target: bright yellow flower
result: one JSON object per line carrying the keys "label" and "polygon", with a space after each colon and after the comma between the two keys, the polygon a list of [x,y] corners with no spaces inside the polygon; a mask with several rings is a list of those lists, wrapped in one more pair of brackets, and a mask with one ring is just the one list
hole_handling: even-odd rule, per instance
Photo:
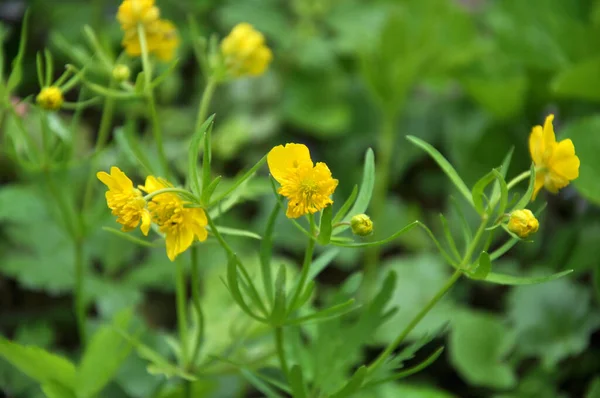
{"label": "bright yellow flower", "polygon": [[[159,20],[150,27],[145,29],[146,39],[149,54],[153,54],[162,61],[168,62],[174,58],[175,52],[180,42],[178,34],[175,25],[171,22],[167,20]],[[126,53],[131,56],[140,56],[142,52],[138,34],[136,29],[129,34],[126,33],[122,43],[125,48]]]}
{"label": "bright yellow flower", "polygon": [[36,99],[37,104],[42,108],[46,110],[58,110],[62,105],[64,101],[63,95],[61,89],[55,86],[50,86],[48,87],[44,87],[37,96]]}
{"label": "bright yellow flower", "polygon": [[325,163],[319,162],[313,165],[308,148],[301,144],[289,143],[284,146],[280,145],[275,147],[268,153],[267,160],[270,172],[274,179],[282,185],[277,192],[288,199],[288,207],[286,213],[287,218],[297,218],[309,213],[313,214],[333,203],[330,197],[333,193],[338,184],[338,179],[333,179],[329,169]]}
{"label": "bright yellow flower", "polygon": [[247,23],[240,23],[234,27],[229,35],[222,40],[221,49],[223,55],[229,72],[234,76],[239,77],[247,75],[254,76],[261,75],[267,68],[273,57],[271,50],[265,44],[265,40],[264,36],[253,28],[253,26]]}
{"label": "bright yellow flower", "polygon": [[[183,200],[177,195],[173,193],[164,193],[154,196],[148,204],[152,217],[152,221],[158,225],[161,232],[165,234],[167,256],[172,262],[181,253],[188,249],[196,238],[200,241],[206,240],[207,236],[207,219],[204,210],[200,208],[189,208],[184,206],[189,203]],[[166,181],[152,176],[148,176],[144,187],[140,187],[146,192],[150,193],[172,186]]]}
{"label": "bright yellow flower", "polygon": [[539,222],[530,210],[526,209],[512,211],[510,215],[508,226],[509,231],[524,239],[537,232],[539,228]]}
{"label": "bright yellow flower", "polygon": [[132,31],[137,31],[138,24],[142,24],[146,28],[152,28],[152,25],[158,21],[160,16],[160,11],[154,4],[154,0],[124,0],[119,7],[117,14],[117,19],[121,25],[121,29],[125,32]]}
{"label": "bright yellow flower", "polygon": [[553,193],[557,193],[559,189],[563,188],[579,176],[580,159],[575,155],[575,149],[571,139],[565,139],[557,143],[552,123],[555,116],[551,114],[547,116],[543,129],[540,125],[534,127],[529,138],[529,148],[532,159],[536,167],[536,177],[533,198],[534,200],[542,187]]}
{"label": "bright yellow flower", "polygon": [[117,167],[112,167],[109,174],[105,172],[98,172],[96,177],[110,189],[105,193],[108,207],[112,210],[112,214],[117,216],[117,222],[122,224],[122,230],[126,232],[133,230],[141,223],[140,229],[144,235],[147,235],[151,224],[151,218],[144,199],[139,189],[134,188],[132,181]]}

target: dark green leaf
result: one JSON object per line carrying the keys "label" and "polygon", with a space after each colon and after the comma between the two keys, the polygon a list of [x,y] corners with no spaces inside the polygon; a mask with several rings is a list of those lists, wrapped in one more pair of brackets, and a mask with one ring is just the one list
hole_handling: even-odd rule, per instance
{"label": "dark green leaf", "polygon": [[479,280],[485,280],[488,275],[491,271],[492,266],[489,254],[484,251],[482,251],[477,262],[477,266],[473,272],[468,274],[471,278]]}
{"label": "dark green leaf", "polygon": [[325,208],[322,213],[320,221],[318,240],[319,244],[323,245],[327,245],[330,240],[332,232],[332,206],[330,205]]}
{"label": "dark green leaf", "polygon": [[367,367],[364,365],[357,369],[351,378],[345,386],[337,392],[330,397],[332,398],[345,398],[355,393],[360,390],[367,374]]}
{"label": "dark green leaf", "polygon": [[270,320],[274,325],[281,325],[285,319],[286,307],[286,267],[282,264],[279,268],[275,283],[275,291],[274,302]]}

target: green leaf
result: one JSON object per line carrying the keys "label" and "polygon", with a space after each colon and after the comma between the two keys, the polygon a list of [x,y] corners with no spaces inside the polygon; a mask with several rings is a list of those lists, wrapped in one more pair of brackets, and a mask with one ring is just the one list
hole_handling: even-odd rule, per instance
{"label": "green leaf", "polygon": [[273,325],[281,325],[285,319],[286,309],[286,266],[282,264],[279,268],[276,279],[275,284],[275,291],[274,302],[272,311],[270,319]]}
{"label": "green leaf", "polygon": [[321,215],[319,230],[318,240],[319,244],[323,245],[327,245],[331,239],[332,231],[332,205],[326,207],[323,211]]}
{"label": "green leaf", "polygon": [[572,65],[565,69],[555,76],[551,83],[551,88],[558,97],[588,100],[589,101],[600,101],[600,57],[596,57]]}
{"label": "green leaf", "polygon": [[151,363],[147,366],[147,370],[150,374],[166,376],[168,378],[175,376],[186,380],[193,381],[197,380],[197,377],[171,363],[165,358],[163,356],[146,345],[140,342],[135,338],[129,335],[124,330],[117,330],[135,349],[139,357],[150,362]]}
{"label": "green leaf", "polygon": [[473,187],[471,193],[472,198],[472,202],[476,210],[480,215],[484,213],[485,208],[483,203],[484,191],[486,187],[496,179],[496,177],[492,171],[491,171],[477,181]]}
{"label": "green leaf", "polygon": [[471,194],[468,188],[464,182],[453,167],[438,150],[426,142],[416,137],[408,135],[407,138],[410,142],[427,152],[431,156],[450,179],[455,186],[468,202],[473,204]]}
{"label": "green leaf", "polygon": [[7,92],[10,93],[19,85],[22,79],[23,71],[23,60],[27,44],[28,30],[30,11],[29,7],[25,12],[23,18],[18,52],[12,63],[12,70],[7,80],[6,87]]}
{"label": "green leaf", "polygon": [[50,381],[42,385],[41,388],[47,398],[77,398],[74,392],[68,388],[58,383]]}
{"label": "green leaf", "polygon": [[[502,180],[505,180],[512,158],[514,151],[514,145],[508,152],[503,161],[499,169],[500,176],[502,177]],[[495,181],[491,197],[491,203],[495,203],[499,198],[500,193],[501,195],[499,181]]]}
{"label": "green leaf", "polygon": [[488,282],[505,285],[527,285],[538,284],[548,282],[562,277],[570,274],[574,270],[566,270],[564,271],[547,276],[535,277],[525,277],[494,273],[490,272],[484,280]]}
{"label": "green leaf", "polygon": [[359,186],[355,185],[350,195],[339,210],[338,211],[334,217],[332,221],[332,224],[336,224],[342,220],[347,214],[350,208],[353,204],[356,198],[357,198],[358,191],[358,187]]}
{"label": "green leaf", "polygon": [[363,365],[357,369],[351,378],[345,386],[340,390],[331,396],[331,398],[344,398],[350,396],[355,393],[359,391],[367,375],[367,366]]}
{"label": "green leaf", "polygon": [[261,236],[253,232],[245,230],[239,229],[220,226],[217,226],[217,229],[220,234],[225,235],[252,238],[252,239],[261,240],[262,238]]}
{"label": "green leaf", "polygon": [[588,347],[590,336],[600,325],[600,314],[592,307],[590,291],[575,283],[570,279],[566,278],[539,285],[515,288],[510,291],[508,300],[509,306],[508,316],[516,333],[519,352],[528,356],[540,357],[545,368],[552,368],[568,356],[581,354]]}
{"label": "green leaf", "polygon": [[308,315],[293,319],[288,320],[286,323],[288,325],[298,325],[310,322],[327,320],[336,317],[340,316],[351,311],[355,309],[354,305],[355,301],[354,299],[350,299],[343,303],[332,306],[324,310],[319,311]]}
{"label": "green leaf", "polygon": [[68,388],[73,388],[76,380],[76,373],[74,365],[66,358],[56,355],[34,346],[23,346],[0,337],[0,355],[23,373],[42,384],[53,382],[58,383]]}
{"label": "green leaf", "polygon": [[448,224],[448,222],[444,215],[440,213],[440,218],[448,246],[449,246],[452,253],[457,261],[460,261],[462,257],[461,256],[459,252],[455,242]]}
{"label": "green leaf", "polygon": [[125,310],[116,315],[114,319],[114,325],[106,325],[101,327],[92,337],[84,352],[83,357],[79,366],[77,376],[77,385],[76,389],[79,395],[86,397],[93,397],[103,389],[114,377],[123,362],[129,354],[132,348],[131,344],[122,337],[118,330],[127,330],[130,321],[132,316],[131,311]]}
{"label": "green leaf", "polygon": [[[342,220],[349,222],[352,216],[365,213],[370,202],[375,182],[375,163],[373,150],[369,148],[366,153],[365,157],[362,180],[357,198],[347,216]],[[347,226],[338,228],[335,230],[340,232],[348,228]]]}
{"label": "green leaf", "polygon": [[197,131],[195,131],[190,143],[188,154],[188,185],[193,193],[198,197],[200,197],[202,193],[202,184],[198,170],[198,158],[201,144],[205,136],[206,131],[212,126],[215,115],[213,114],[201,125]]}
{"label": "green leaf", "polygon": [[285,398],[266,383],[255,375],[251,370],[243,368],[245,369],[241,369],[241,373],[244,378],[258,390],[264,394],[266,398]]}
{"label": "green leaf", "polygon": [[502,358],[510,351],[514,340],[510,334],[508,329],[500,318],[490,314],[468,311],[461,311],[453,318],[449,346],[450,360],[459,374],[471,384],[478,386],[483,386],[502,389],[513,387],[517,381],[513,369]]}
{"label": "green leaf", "polygon": [[289,380],[292,392],[292,396],[295,398],[307,398],[307,392],[303,377],[301,366],[295,365],[290,369],[290,380]]}
{"label": "green leaf", "polygon": [[440,347],[432,354],[419,364],[405,370],[396,373],[391,376],[379,380],[373,381],[368,383],[368,385],[372,385],[376,384],[385,383],[396,380],[402,379],[419,372],[427,367],[437,360],[444,350],[444,347]]}
{"label": "green leaf", "polygon": [[485,280],[491,271],[492,266],[490,256],[486,251],[482,251],[477,262],[477,266],[473,272],[467,275],[473,279],[480,280]]}
{"label": "green leaf", "polygon": [[206,188],[203,193],[205,199],[203,199],[203,203],[209,203],[212,196],[222,179],[222,177],[221,176],[217,176]]}
{"label": "green leaf", "polygon": [[237,260],[233,256],[229,256],[227,268],[227,281],[226,285],[233,298],[243,311],[253,318],[259,321],[264,321],[265,319],[255,314],[249,307],[246,303],[241,293],[239,286],[237,264]]}

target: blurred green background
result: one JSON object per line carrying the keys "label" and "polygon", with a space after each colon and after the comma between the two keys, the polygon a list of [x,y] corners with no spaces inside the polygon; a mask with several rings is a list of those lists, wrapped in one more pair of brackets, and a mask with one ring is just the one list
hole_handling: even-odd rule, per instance
{"label": "blurred green background", "polygon": [[[580,178],[555,196],[542,192],[533,207],[547,202],[534,243],[523,243],[493,265],[499,270],[532,274],[575,269],[569,277],[541,285],[508,288],[462,280],[451,294],[414,332],[412,338],[445,325],[447,330],[431,344],[431,350],[443,343],[447,349],[434,365],[404,382],[387,386],[377,396],[419,398],[448,397],[600,397],[600,179],[600,1],[592,0],[157,0],[163,16],[176,22],[182,39],[178,68],[158,89],[159,111],[167,142],[167,154],[180,176],[185,174],[187,147],[204,82],[190,47],[189,17],[197,23],[203,35],[226,35],[233,25],[245,20],[264,33],[274,53],[274,62],[263,77],[227,83],[218,89],[211,111],[216,112],[214,156],[217,171],[229,177],[257,162],[272,146],[294,141],[308,145],[315,160],[326,161],[340,185],[333,199],[340,205],[360,178],[366,148],[377,148],[385,120],[393,120],[394,139],[385,212],[376,220],[376,237],[385,237],[418,218],[440,234],[439,212],[446,213],[456,192],[436,165],[403,137],[410,134],[429,141],[448,157],[469,186],[501,161],[511,147],[515,149],[508,179],[529,168],[528,137],[532,127],[554,112],[557,139],[572,138],[581,161]],[[72,356],[79,344],[72,310],[73,264],[70,244],[36,175],[25,172],[4,153],[0,156],[0,334]],[[103,323],[122,308],[135,305],[146,343],[163,352],[169,352],[161,336],[175,328],[173,271],[161,248],[150,252],[101,230],[102,225],[115,227],[98,185],[94,212],[99,227],[86,248],[89,272],[86,289],[95,326]],[[25,80],[18,91],[22,98],[38,93],[34,54],[46,47],[52,51],[58,75],[65,63],[77,63],[72,54],[86,50],[82,27],[90,24],[117,54],[122,34],[115,19],[118,0],[34,0],[0,2],[6,68],[17,51],[23,11],[31,6],[30,40],[26,54]],[[373,336],[369,349],[348,359],[371,358],[384,343],[391,341],[413,315],[438,289],[450,273],[425,235],[414,230],[384,248],[378,271],[382,277],[392,268],[399,274],[393,301],[401,310]],[[226,259],[215,243],[200,246],[204,285],[202,292],[207,314],[207,346],[217,351],[232,342],[244,321],[219,280]],[[140,182],[144,176],[119,135],[127,121],[138,132],[152,158],[153,143],[143,119],[146,110],[142,102],[119,103],[111,147],[101,155],[104,170],[114,163]],[[274,201],[264,169],[245,191],[246,201],[221,220],[224,225],[261,231]],[[107,397],[149,397],[160,388],[160,379],[147,374],[144,361],[131,354],[106,392]],[[61,175],[69,186],[80,187],[88,173],[84,159],[90,151],[100,119],[100,108],[86,109],[76,131],[65,131],[82,161]],[[321,276],[320,294],[325,297],[362,266],[363,252],[345,249]],[[0,388],[7,397],[43,397],[40,389],[0,358]],[[235,372],[196,388],[198,397],[255,396]],[[281,216],[276,236],[277,253],[283,262],[301,259],[305,239]],[[236,238],[233,242],[249,263],[258,264],[255,242]],[[55,117],[56,129],[70,122],[70,112],[61,112]],[[5,118],[0,134],[15,128],[12,118]]]}

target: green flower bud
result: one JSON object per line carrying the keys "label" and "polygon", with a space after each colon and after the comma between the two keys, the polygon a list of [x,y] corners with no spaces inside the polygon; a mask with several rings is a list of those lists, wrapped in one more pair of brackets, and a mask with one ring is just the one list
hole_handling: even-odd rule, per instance
{"label": "green flower bud", "polygon": [[350,223],[353,234],[360,236],[366,236],[370,235],[373,231],[373,223],[369,216],[365,214],[360,214],[352,217]]}
{"label": "green flower bud", "polygon": [[117,64],[113,69],[112,73],[113,77],[117,82],[121,82],[126,81],[130,78],[130,70],[128,66],[121,64]]}

